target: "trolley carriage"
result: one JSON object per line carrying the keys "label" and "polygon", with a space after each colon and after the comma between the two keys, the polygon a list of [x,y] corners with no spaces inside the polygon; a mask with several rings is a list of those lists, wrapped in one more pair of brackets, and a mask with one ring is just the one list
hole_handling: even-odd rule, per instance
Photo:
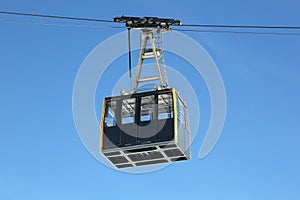
{"label": "trolley carriage", "polygon": [[[100,151],[116,168],[124,168],[171,162],[185,160],[189,160],[191,156],[190,149],[190,132],[187,109],[187,105],[176,90],[168,87],[166,71],[161,43],[161,33],[166,30],[169,30],[169,25],[181,23],[178,20],[153,18],[145,17],[146,18],[126,17],[125,16],[113,18],[117,22],[125,22],[128,29],[129,43],[130,45],[130,28],[137,28],[141,30],[141,46],[134,83],[134,88],[130,91],[123,95],[105,98],[103,105],[100,128]],[[147,59],[154,59],[157,71],[157,76],[141,78],[141,72],[143,61]],[[160,85],[149,91],[139,92],[139,83],[159,81]],[[129,68],[131,77],[131,55],[129,49]]]}

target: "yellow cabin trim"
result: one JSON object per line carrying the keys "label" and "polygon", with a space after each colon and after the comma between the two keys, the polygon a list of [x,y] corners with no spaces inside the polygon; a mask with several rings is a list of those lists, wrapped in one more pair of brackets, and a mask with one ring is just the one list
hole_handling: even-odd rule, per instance
{"label": "yellow cabin trim", "polygon": [[174,119],[174,134],[175,144],[179,143],[178,142],[178,132],[177,127],[178,129],[177,122],[178,124],[177,119],[177,98],[176,100],[177,93],[175,89],[172,89],[173,99],[173,103],[174,117],[173,115]]}
{"label": "yellow cabin trim", "polygon": [[105,99],[103,102],[102,109],[102,113],[100,125],[100,135],[99,140],[100,138],[99,144],[100,142],[100,153],[102,153],[103,146],[104,132],[104,122],[105,118],[104,120],[106,108],[106,103],[107,103]]}

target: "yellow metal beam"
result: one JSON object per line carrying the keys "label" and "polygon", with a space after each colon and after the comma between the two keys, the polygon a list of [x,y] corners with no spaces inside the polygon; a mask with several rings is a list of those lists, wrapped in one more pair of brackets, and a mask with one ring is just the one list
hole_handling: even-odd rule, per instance
{"label": "yellow metal beam", "polygon": [[99,140],[100,144],[100,153],[102,153],[103,146],[104,134],[104,122],[105,114],[106,110],[107,100],[104,100],[103,103],[102,108],[102,112],[100,126],[100,138],[99,136],[100,142]]}
{"label": "yellow metal beam", "polygon": [[173,115],[174,119],[174,138],[176,146],[178,142],[178,129],[177,122],[178,124],[177,119],[177,101],[176,97],[177,95],[177,91],[174,89],[172,89],[173,99],[173,105],[174,117]]}

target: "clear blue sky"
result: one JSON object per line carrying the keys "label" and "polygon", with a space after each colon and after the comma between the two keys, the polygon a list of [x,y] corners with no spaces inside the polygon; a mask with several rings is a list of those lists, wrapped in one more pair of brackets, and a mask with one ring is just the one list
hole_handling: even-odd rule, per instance
{"label": "clear blue sky", "polygon": [[[203,160],[198,160],[198,151],[202,143],[209,116],[205,116],[206,108],[201,108],[204,112],[203,127],[201,124],[192,148],[193,157],[191,161],[174,164],[162,170],[146,174],[132,174],[115,171],[103,165],[88,153],[79,139],[72,116],[72,92],[76,74],[83,60],[95,46],[120,30],[9,24],[0,23],[0,157],[0,199],[6,200],[23,199],[37,200],[94,199],[161,199],[250,200],[283,199],[296,200],[300,199],[300,162],[299,158],[300,144],[300,88],[299,69],[300,36],[252,35],[205,33],[186,33],[204,47],[218,66],[226,88],[227,98],[227,116],[221,138],[212,152]],[[263,1],[256,0],[252,1],[184,1],[178,2],[164,1],[97,1],[93,0],[81,1],[0,0],[0,10],[108,19],[121,15],[172,17],[180,19],[185,23],[263,25],[300,25],[299,2],[295,0]],[[26,20],[19,17],[0,16],[0,20]],[[208,94],[204,92],[204,101],[209,99]],[[46,22],[57,23],[54,19]],[[102,97],[97,99],[101,105]],[[104,96],[108,94],[97,94]]]}

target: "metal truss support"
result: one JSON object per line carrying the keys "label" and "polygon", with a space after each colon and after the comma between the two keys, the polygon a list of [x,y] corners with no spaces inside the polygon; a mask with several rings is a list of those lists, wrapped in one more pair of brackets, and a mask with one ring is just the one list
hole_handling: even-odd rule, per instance
{"label": "metal truss support", "polygon": [[[141,44],[139,56],[136,71],[132,93],[133,93],[137,92],[139,84],[140,83],[159,81],[160,83],[161,88],[166,88],[168,87],[168,83],[165,63],[164,60],[163,51],[161,47],[161,36],[162,32],[161,32],[160,28],[141,28]],[[144,61],[150,59],[154,59],[157,73],[158,74],[154,76],[141,78],[141,74],[143,63]]]}

